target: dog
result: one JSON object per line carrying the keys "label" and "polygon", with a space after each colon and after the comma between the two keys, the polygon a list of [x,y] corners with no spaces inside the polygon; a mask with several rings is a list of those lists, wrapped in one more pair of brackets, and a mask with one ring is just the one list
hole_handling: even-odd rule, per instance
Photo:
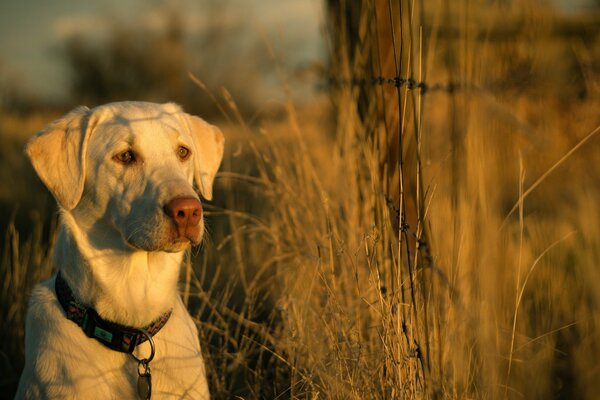
{"label": "dog", "polygon": [[223,156],[224,138],[220,130],[198,117],[187,114],[177,105],[140,102],[116,102],[94,108],[78,107],[37,134],[27,144],[26,151],[38,175],[58,202],[61,224],[53,254],[53,265],[57,274],[33,289],[26,317],[25,362],[16,397],[20,399],[85,399],[178,398],[209,399],[209,392],[196,326],[183,303],[177,289],[180,266],[186,249],[201,242],[204,229],[201,201],[193,186],[195,182],[203,199],[212,200],[213,182]]}

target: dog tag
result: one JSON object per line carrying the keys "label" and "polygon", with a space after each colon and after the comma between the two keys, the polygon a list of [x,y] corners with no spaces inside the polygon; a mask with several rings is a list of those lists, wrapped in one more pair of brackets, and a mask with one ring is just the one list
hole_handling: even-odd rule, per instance
{"label": "dog tag", "polygon": [[151,375],[150,370],[147,365],[144,372],[139,374],[137,385],[138,395],[140,399],[145,400],[149,400],[151,397],[152,384],[151,383]]}

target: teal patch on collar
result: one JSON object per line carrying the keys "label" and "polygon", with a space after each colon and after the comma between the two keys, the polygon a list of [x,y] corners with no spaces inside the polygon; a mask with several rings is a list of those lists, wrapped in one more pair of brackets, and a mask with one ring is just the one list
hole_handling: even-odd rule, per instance
{"label": "teal patch on collar", "polygon": [[112,340],[113,335],[109,332],[98,327],[95,327],[94,334],[95,337],[103,340],[110,343]]}

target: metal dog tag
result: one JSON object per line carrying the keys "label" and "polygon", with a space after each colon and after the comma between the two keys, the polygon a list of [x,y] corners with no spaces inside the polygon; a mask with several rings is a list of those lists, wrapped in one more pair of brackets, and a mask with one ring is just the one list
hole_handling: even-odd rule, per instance
{"label": "metal dog tag", "polygon": [[151,375],[149,364],[154,357],[155,353],[155,347],[154,342],[151,335],[144,330],[140,329],[138,331],[146,337],[151,347],[151,353],[149,357],[143,359],[139,359],[132,353],[129,354],[138,362],[138,379],[137,383],[138,397],[143,400],[149,400],[151,397],[152,388]]}
{"label": "metal dog tag", "polygon": [[140,399],[145,400],[149,400],[151,397],[152,386],[150,368],[146,364],[143,373],[138,372],[139,376],[138,378],[137,385],[138,395]]}

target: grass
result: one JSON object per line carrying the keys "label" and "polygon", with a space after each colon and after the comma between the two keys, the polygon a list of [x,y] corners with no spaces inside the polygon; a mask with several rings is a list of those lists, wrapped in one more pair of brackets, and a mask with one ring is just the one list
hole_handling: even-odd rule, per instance
{"label": "grass", "polygon": [[[229,143],[214,197],[216,202],[206,207],[210,239],[201,251],[192,251],[181,275],[183,297],[199,327],[214,398],[321,398],[334,399],[595,398],[598,392],[600,347],[598,336],[600,237],[600,151],[596,63],[600,58],[594,38],[561,31],[578,23],[541,10],[532,2],[496,9],[466,2],[450,8],[433,1],[416,4],[386,26],[388,2],[376,2],[373,13],[359,13],[359,34],[364,64],[338,52],[333,72],[342,75],[365,73],[394,74],[396,67],[423,82],[470,82],[469,90],[423,93],[405,87],[338,87],[329,100],[323,96],[300,108],[288,97],[283,118],[262,117],[248,124],[229,93],[214,97],[227,117],[222,126]],[[13,386],[22,362],[23,315],[30,287],[52,273],[48,260],[55,228],[42,216],[30,223],[30,234],[23,239],[12,224],[7,227],[0,268],[2,287],[0,343],[5,387]],[[344,37],[333,40],[332,48],[348,49],[355,42]],[[14,129],[14,122],[2,115],[3,133]],[[26,136],[8,134],[3,139],[23,142]]]}

